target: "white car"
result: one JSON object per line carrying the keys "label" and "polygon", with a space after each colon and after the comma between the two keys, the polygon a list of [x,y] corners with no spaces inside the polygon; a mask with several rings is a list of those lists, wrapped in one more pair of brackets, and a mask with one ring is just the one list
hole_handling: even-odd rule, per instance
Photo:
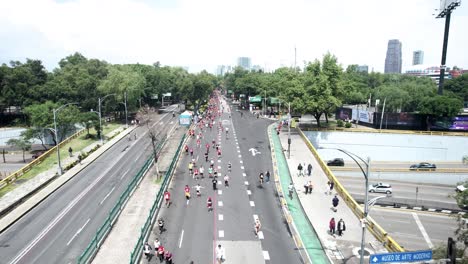
{"label": "white car", "polygon": [[369,185],[369,192],[374,193],[382,193],[391,194],[392,192],[392,188],[390,184],[382,183],[375,183],[377,184],[373,184]]}
{"label": "white car", "polygon": [[463,185],[458,185],[455,190],[457,191],[455,192],[462,192],[466,190],[467,188]]}

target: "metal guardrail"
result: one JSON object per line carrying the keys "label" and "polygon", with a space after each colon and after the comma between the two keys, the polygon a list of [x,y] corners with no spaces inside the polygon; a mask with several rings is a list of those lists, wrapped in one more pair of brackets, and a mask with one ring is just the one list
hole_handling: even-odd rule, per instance
{"label": "metal guardrail", "polygon": [[[335,183],[334,189],[339,192],[348,206],[359,219],[364,219],[364,210],[354,199],[334,175],[332,172],[320,157],[316,150],[302,131],[299,127],[298,130],[301,136],[310,150],[329,179]],[[367,216],[368,223],[366,224],[367,228],[379,241],[383,243],[386,248],[390,251],[395,252],[404,252],[404,249],[376,222],[369,216]]]}
{"label": "metal guardrail", "polygon": [[405,134],[420,135],[443,136],[461,136],[468,137],[468,132],[462,132],[440,131],[421,131],[401,130],[397,130],[381,129],[383,130],[375,129],[365,129],[351,128],[353,129],[347,128],[340,128],[313,128],[303,129],[306,131],[339,132],[348,132],[371,133],[377,133],[400,134]]}
{"label": "metal guardrail", "polygon": [[[374,167],[376,168],[371,168],[371,172],[396,172],[417,173],[468,173],[468,168],[446,168],[428,169],[424,169],[392,168],[382,168]],[[360,171],[358,167],[333,167],[332,170],[335,171]]]}
{"label": "metal guardrail", "polygon": [[[29,171],[35,166],[39,164],[47,158],[56,151],[57,146],[54,146],[45,152],[40,156],[21,168],[4,179],[0,181],[0,190],[13,183],[20,177]],[[58,144],[60,148],[61,147],[82,134],[86,132],[86,129],[82,129]]]}
{"label": "metal guardrail", "polygon": [[[95,235],[90,242],[84,251],[80,256],[76,262],[80,264],[85,263],[90,263],[98,251],[103,242],[109,233],[113,225],[117,219],[129,198],[138,185],[141,180],[154,161],[154,154],[152,154],[146,161],[142,167],[128,185],[124,192],[120,196],[117,202],[114,206],[110,211],[108,216],[102,225],[97,231]],[[158,155],[166,141],[165,137],[158,145],[156,148],[156,152]]]}
{"label": "metal guardrail", "polygon": [[181,151],[182,146],[186,138],[186,134],[185,133],[180,142],[176,152],[169,167],[164,176],[164,178],[158,193],[152,207],[150,208],[149,215],[141,229],[140,235],[135,246],[130,255],[130,264],[137,263],[141,258],[144,241],[146,241],[149,235],[150,231],[155,219],[155,215],[156,215],[160,207],[162,201],[163,195],[172,177],[173,171],[177,164],[179,155]]}

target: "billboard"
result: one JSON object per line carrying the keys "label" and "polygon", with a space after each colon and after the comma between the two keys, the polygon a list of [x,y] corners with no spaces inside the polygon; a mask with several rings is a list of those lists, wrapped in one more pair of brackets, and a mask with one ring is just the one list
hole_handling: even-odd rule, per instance
{"label": "billboard", "polygon": [[440,7],[438,17],[444,17],[447,13],[447,11],[450,11],[454,9],[461,4],[461,0],[440,0]]}

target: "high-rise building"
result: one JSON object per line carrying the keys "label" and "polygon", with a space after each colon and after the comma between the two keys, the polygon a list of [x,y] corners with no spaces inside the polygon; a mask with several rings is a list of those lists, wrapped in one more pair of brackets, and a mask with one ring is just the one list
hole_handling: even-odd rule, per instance
{"label": "high-rise building", "polygon": [[219,76],[224,76],[226,72],[227,68],[225,65],[218,65],[216,71],[216,75]]}
{"label": "high-rise building", "polygon": [[419,65],[423,64],[424,54],[424,52],[420,50],[418,50],[413,52],[413,65]]}
{"label": "high-rise building", "polygon": [[384,72],[387,73],[401,73],[402,67],[402,44],[399,40],[395,39],[388,41],[388,45],[385,62],[385,67]]}
{"label": "high-rise building", "polygon": [[251,68],[251,58],[247,57],[239,57],[237,61],[237,65],[247,70],[250,70]]}
{"label": "high-rise building", "polygon": [[368,73],[368,65],[358,65],[357,67],[357,71],[360,72],[364,72]]}

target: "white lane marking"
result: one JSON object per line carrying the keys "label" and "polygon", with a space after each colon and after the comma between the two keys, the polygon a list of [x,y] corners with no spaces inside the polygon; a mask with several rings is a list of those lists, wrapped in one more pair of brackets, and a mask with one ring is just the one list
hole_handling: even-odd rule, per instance
{"label": "white lane marking", "polygon": [[218,201],[218,206],[221,207],[223,206],[223,202],[222,201]]}
{"label": "white lane marking", "polygon": [[218,170],[222,169],[221,168],[221,166],[218,166]]}
{"label": "white lane marking", "polygon": [[221,221],[225,220],[224,219],[224,216],[221,214],[218,215],[218,220]]}
{"label": "white lane marking", "polygon": [[222,195],[222,190],[218,190],[218,195]]}
{"label": "white lane marking", "polygon": [[244,170],[244,166],[241,166],[241,169]]}
{"label": "white lane marking", "polygon": [[264,240],[264,236],[263,231],[259,231],[258,233],[258,237],[260,240]]}
{"label": "white lane marking", "polygon": [[250,195],[252,194],[250,190],[247,190],[247,194]]}
{"label": "white lane marking", "polygon": [[237,146],[235,147],[238,149],[241,147]]}
{"label": "white lane marking", "polygon": [[241,156],[243,155],[238,155],[239,158],[243,157]]}
{"label": "white lane marking", "polygon": [[103,203],[109,196],[113,191],[115,189],[115,185],[107,194],[99,204],[102,205]]}
{"label": "white lane marking", "polygon": [[162,121],[158,124],[160,125],[163,125],[164,123]]}
{"label": "white lane marking", "polygon": [[139,158],[138,156],[134,161],[135,162],[137,162]]}
{"label": "white lane marking", "polygon": [[244,161],[240,160],[240,163],[243,164],[243,162]]}
{"label": "white lane marking", "polygon": [[249,185],[249,182],[248,181],[244,181],[245,186],[246,185]]}
{"label": "white lane marking", "polygon": [[[91,189],[113,168],[110,165],[102,174],[102,175],[97,178],[89,185],[73,200],[58,214],[56,218],[51,221],[49,225],[42,230],[37,237],[32,240],[33,241],[11,261],[10,264],[17,264],[41,239],[64,217]],[[116,159],[119,161],[121,157]]]}
{"label": "white lane marking", "polygon": [[412,212],[413,217],[417,224],[426,242],[430,249],[434,247],[427,233],[418,216],[416,213]]}
{"label": "white lane marking", "polygon": [[174,121],[170,121],[172,122],[169,122],[169,124],[174,124]]}
{"label": "white lane marking", "polygon": [[263,251],[263,256],[265,260],[270,260],[270,257],[268,251]]}
{"label": "white lane marking", "polygon": [[255,205],[254,201],[250,201],[250,206],[252,207],[256,206]]}
{"label": "white lane marking", "polygon": [[184,229],[183,231],[182,229],[181,234],[179,241],[179,248],[181,248],[183,240],[184,233]]}
{"label": "white lane marking", "polygon": [[246,177],[246,173],[242,173],[243,177]]}
{"label": "white lane marking", "polygon": [[120,178],[121,181],[126,175],[130,169],[127,169],[122,175]]}
{"label": "white lane marking", "polygon": [[77,230],[77,231],[69,241],[68,240],[67,246],[71,245],[70,244],[79,233],[81,233],[81,232],[88,223],[89,223],[90,219],[89,217],[88,219],[82,227]]}
{"label": "white lane marking", "polygon": [[218,159],[218,163],[221,163],[221,161],[222,160]]}
{"label": "white lane marking", "polygon": [[242,151],[238,150],[236,151],[239,153]]}
{"label": "white lane marking", "polygon": [[254,222],[258,219],[259,219],[258,215],[254,214],[253,213]]}
{"label": "white lane marking", "polygon": [[219,230],[219,235],[217,235],[221,238],[225,237],[224,236],[224,230]]}

